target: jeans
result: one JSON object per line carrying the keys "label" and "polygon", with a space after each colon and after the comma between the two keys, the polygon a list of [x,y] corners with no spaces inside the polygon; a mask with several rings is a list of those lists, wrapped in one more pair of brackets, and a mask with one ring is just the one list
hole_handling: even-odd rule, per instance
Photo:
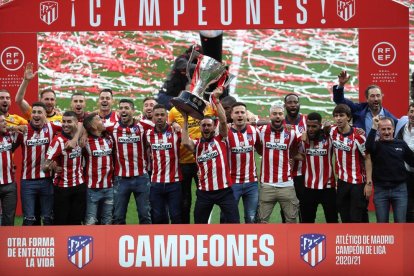
{"label": "jeans", "polygon": [[195,205],[194,216],[194,222],[197,224],[207,224],[211,212],[213,208],[214,204],[217,204],[220,208],[224,215],[227,223],[240,223],[240,219],[239,214],[238,207],[234,198],[233,192],[231,188],[227,188],[218,190],[210,191],[204,191],[197,189],[196,194],[197,197]]}
{"label": "jeans", "polygon": [[86,198],[86,193],[87,189],[86,184],[82,184],[77,186],[71,187],[62,187],[54,186],[54,225],[81,225],[84,218],[85,218]]}
{"label": "jeans", "polygon": [[34,225],[36,220],[35,215],[35,204],[36,198],[39,194],[40,199],[41,217],[44,225],[52,225],[53,221],[53,182],[52,178],[42,178],[44,179],[25,180],[21,179],[21,197],[23,213],[24,218],[23,221],[23,225],[27,226]]}
{"label": "jeans", "polygon": [[337,208],[341,218],[342,223],[362,223],[366,222],[365,216],[368,204],[368,200],[364,197],[364,190],[365,184],[356,184],[348,183],[338,179],[337,184]]}
{"label": "jeans", "polygon": [[414,221],[414,172],[408,172],[407,175],[408,175],[407,180],[407,188],[408,196],[407,211],[406,222],[409,223],[413,223]]}
{"label": "jeans", "polygon": [[405,182],[391,186],[387,186],[375,185],[374,190],[374,202],[376,210],[376,217],[378,223],[389,223],[389,216],[390,204],[393,209],[394,218],[394,222],[401,223],[406,222],[407,204],[407,186]]}
{"label": "jeans", "polygon": [[150,184],[149,177],[146,173],[145,175],[130,177],[124,177],[116,176],[114,183],[114,224],[126,224],[126,215],[131,194],[133,194],[135,198],[136,207],[140,224],[151,224],[150,207],[149,197],[150,193]]}
{"label": "jeans", "polygon": [[14,225],[14,221],[17,202],[17,190],[16,183],[10,183],[8,184],[0,185],[0,197],[2,216],[0,223],[1,226],[12,226]]}
{"label": "jeans", "polygon": [[233,184],[231,188],[232,188],[234,196],[237,206],[241,197],[243,200],[244,211],[244,215],[245,223],[254,223],[256,215],[258,204],[258,198],[259,194],[258,187],[258,182],[248,182],[250,183]]}
{"label": "jeans", "polygon": [[[102,225],[112,224],[113,200],[114,195],[113,188],[87,188],[87,194],[85,224],[88,225],[95,225],[98,221],[98,216],[102,220],[100,221]],[[100,209],[101,214],[98,214],[98,208],[100,205]]]}
{"label": "jeans", "polygon": [[150,196],[151,210],[152,212],[153,224],[159,224],[167,223],[169,222],[164,220],[165,214],[167,208],[169,215],[172,224],[179,224],[182,222],[181,213],[181,182],[174,182],[172,183],[151,183]]}
{"label": "jeans", "polygon": [[197,177],[198,168],[196,163],[189,163],[187,164],[180,164],[182,175],[183,178],[181,183],[182,187],[182,223],[185,224],[189,224],[190,222],[190,214],[192,202],[192,180],[194,179],[197,186],[198,184],[198,175]]}

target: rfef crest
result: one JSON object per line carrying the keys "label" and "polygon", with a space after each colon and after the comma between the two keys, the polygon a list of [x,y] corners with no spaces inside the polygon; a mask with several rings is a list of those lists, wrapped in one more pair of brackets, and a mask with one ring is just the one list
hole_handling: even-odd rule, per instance
{"label": "rfef crest", "polygon": [[50,25],[58,19],[58,3],[53,1],[45,1],[40,3],[40,19],[47,24]]}

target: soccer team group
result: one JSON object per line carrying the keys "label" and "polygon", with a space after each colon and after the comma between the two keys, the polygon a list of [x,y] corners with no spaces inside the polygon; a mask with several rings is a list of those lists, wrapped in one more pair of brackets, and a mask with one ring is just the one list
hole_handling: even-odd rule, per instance
{"label": "soccer team group", "polygon": [[[333,87],[334,100],[337,104],[333,111],[333,125],[323,123],[319,113],[300,114],[300,97],[294,93],[284,96],[284,104],[270,106],[268,120],[254,120],[244,104],[229,96],[222,98],[222,88],[214,89],[203,119],[197,120],[174,108],[170,110],[151,97],[144,99],[142,116],[137,117],[133,101],[126,98],[120,100],[115,108],[112,89],[100,90],[96,112],[85,113],[85,95],[75,92],[71,98],[71,111],[59,112],[56,108],[56,94],[51,88],[40,92],[40,101],[30,104],[24,99],[30,80],[34,78],[33,63],[26,66],[23,80],[15,98],[23,117],[9,113],[11,98],[9,91],[0,88],[0,195],[2,214],[1,225],[13,225],[17,201],[17,190],[14,173],[13,152],[18,146],[22,149],[21,200],[24,218],[23,225],[58,225],[125,224],[130,196],[134,195],[140,224],[190,223],[193,178],[197,184],[194,223],[208,223],[214,205],[221,207],[221,223],[240,223],[238,204],[242,198],[245,223],[268,223],[276,203],[280,203],[282,219],[287,223],[315,223],[317,207],[322,204],[327,223],[338,223],[338,212],[342,222],[368,222],[368,200],[375,186],[374,200],[378,222],[388,222],[391,204],[396,222],[413,221],[414,135],[414,105],[409,105],[408,120],[398,120],[382,106],[382,92],[379,86],[369,86],[366,91],[367,102],[356,104],[344,98],[344,86],[350,78],[344,70],[338,77],[339,84]],[[260,182],[257,175],[255,153],[261,156]],[[394,135],[397,122],[401,126],[396,139]]]}

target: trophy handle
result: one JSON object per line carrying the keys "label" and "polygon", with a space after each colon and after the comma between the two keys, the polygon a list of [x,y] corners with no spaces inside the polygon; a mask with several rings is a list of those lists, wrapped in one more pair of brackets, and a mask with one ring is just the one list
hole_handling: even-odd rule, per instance
{"label": "trophy handle", "polygon": [[190,72],[191,66],[193,62],[194,59],[199,57],[201,54],[195,50],[195,47],[193,47],[193,49],[190,55],[187,65],[186,71],[186,75],[190,84],[192,81],[192,77],[191,79]]}
{"label": "trophy handle", "polygon": [[222,85],[223,88],[227,88],[236,76],[232,74],[228,73],[227,75],[227,79],[225,81]]}

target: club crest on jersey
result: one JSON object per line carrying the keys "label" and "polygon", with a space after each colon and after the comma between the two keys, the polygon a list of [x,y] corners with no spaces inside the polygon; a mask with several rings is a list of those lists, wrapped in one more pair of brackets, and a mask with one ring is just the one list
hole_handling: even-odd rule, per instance
{"label": "club crest on jersey", "polygon": [[246,136],[248,141],[252,141],[253,137],[252,138],[252,134],[247,134]]}
{"label": "club crest on jersey", "polygon": [[289,139],[290,138],[290,134],[288,133],[284,133],[284,139]]}
{"label": "club crest on jersey", "polygon": [[46,133],[50,132],[49,131],[48,127],[45,125],[44,127],[43,125],[42,131]]}
{"label": "club crest on jersey", "polygon": [[172,135],[172,133],[168,131],[166,133],[167,138],[170,139]]}
{"label": "club crest on jersey", "polygon": [[88,264],[93,260],[93,236],[72,236],[68,238],[67,249],[68,247],[68,261],[80,269],[81,269]]}
{"label": "club crest on jersey", "polygon": [[298,129],[299,132],[302,133],[306,130],[305,129],[303,126],[299,126]]}
{"label": "club crest on jersey", "polygon": [[326,257],[326,236],[322,234],[305,234],[300,236],[300,255],[302,260],[307,263],[312,267],[314,267],[323,261]]}

